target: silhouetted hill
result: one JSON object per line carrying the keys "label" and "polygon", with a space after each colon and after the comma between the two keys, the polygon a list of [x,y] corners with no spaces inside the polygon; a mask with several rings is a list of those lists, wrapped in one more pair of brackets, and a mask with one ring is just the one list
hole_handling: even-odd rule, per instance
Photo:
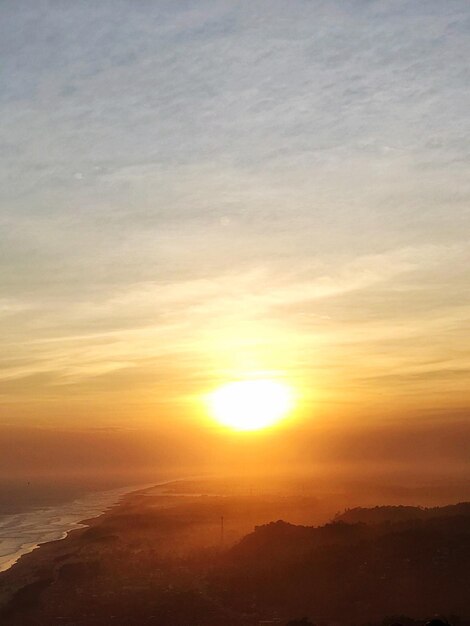
{"label": "silhouetted hill", "polygon": [[[383,507],[376,509],[358,509],[363,519],[377,519],[377,513],[407,513],[396,521],[350,524],[340,519],[318,527],[267,521],[305,509],[305,499],[243,496],[180,496],[156,493],[131,495],[120,504],[61,541],[47,543],[21,559],[12,569],[0,574],[0,622],[2,626],[107,626],[258,626],[263,623],[283,626],[304,616],[319,626],[372,626],[389,626],[397,621],[407,626],[424,626],[426,619],[436,614],[461,617],[449,619],[452,626],[470,626],[470,512],[467,504],[439,509],[409,519],[409,507]],[[253,520],[258,523],[254,532],[245,535]],[[225,534],[221,535],[221,517],[225,519]]]}
{"label": "silhouetted hill", "polygon": [[377,518],[392,509],[393,515],[398,508],[399,518],[408,507],[381,507],[369,510],[360,510],[359,518],[375,520],[372,524],[347,524],[341,520],[319,528],[294,526],[281,521],[258,527],[228,553],[212,580],[224,602],[244,611],[254,604],[262,612],[272,612],[284,616],[299,614],[309,615],[314,621],[339,620],[348,622],[379,619],[385,615],[404,614],[414,617],[437,614],[455,614],[469,617],[470,610],[470,506],[463,504],[425,512],[424,516],[378,523]]}

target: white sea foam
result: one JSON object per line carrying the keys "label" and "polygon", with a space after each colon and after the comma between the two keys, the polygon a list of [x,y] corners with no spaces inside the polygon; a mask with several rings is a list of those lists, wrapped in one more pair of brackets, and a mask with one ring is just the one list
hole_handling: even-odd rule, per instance
{"label": "white sea foam", "polygon": [[135,490],[151,486],[147,485],[131,486],[100,492],[96,492],[64,504],[35,509],[22,513],[7,515],[0,517],[0,572],[7,570],[18,561],[20,557],[32,551],[43,543],[65,538],[70,531],[85,526],[81,522],[85,519],[96,517],[115,504],[125,495]]}

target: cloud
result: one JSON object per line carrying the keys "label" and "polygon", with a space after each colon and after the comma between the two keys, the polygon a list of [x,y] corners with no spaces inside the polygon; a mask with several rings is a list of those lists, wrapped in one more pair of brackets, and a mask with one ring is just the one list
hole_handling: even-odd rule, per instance
{"label": "cloud", "polygon": [[[3,5],[0,32],[5,83],[0,95],[0,114],[10,121],[2,137],[0,216],[2,244],[1,294],[3,381],[41,380],[46,387],[102,383],[133,371],[164,374],[159,361],[210,380],[216,369],[234,371],[232,352],[246,353],[245,362],[278,368],[283,356],[288,370],[314,374],[332,387],[339,377],[352,386],[391,378],[401,387],[399,368],[421,375],[423,363],[448,356],[450,371],[461,371],[465,359],[459,350],[468,314],[466,232],[469,226],[468,133],[469,95],[464,61],[470,52],[466,31],[470,18],[466,0],[448,3],[312,1],[236,3],[207,1],[179,3],[81,2],[63,6],[43,0],[26,0],[13,8]],[[21,402],[17,386],[10,396]]]}

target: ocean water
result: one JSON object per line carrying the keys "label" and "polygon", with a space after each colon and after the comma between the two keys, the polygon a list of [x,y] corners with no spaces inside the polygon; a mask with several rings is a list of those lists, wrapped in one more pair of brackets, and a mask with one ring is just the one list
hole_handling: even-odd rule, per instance
{"label": "ocean water", "polygon": [[47,506],[36,506],[29,510],[21,510],[15,513],[0,515],[0,572],[7,570],[18,561],[21,556],[30,552],[43,543],[65,538],[70,531],[85,526],[81,522],[85,519],[93,518],[98,516],[115,504],[125,495],[133,491],[152,486],[153,485],[136,485],[111,489],[87,494],[69,501]]}

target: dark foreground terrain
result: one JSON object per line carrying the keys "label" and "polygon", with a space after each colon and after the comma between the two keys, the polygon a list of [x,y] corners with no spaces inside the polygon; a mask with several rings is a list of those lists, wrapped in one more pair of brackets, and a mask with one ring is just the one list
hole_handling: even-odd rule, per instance
{"label": "dark foreground terrain", "polygon": [[419,624],[439,613],[456,626],[470,623],[470,503],[439,508],[387,507],[348,510],[328,524],[313,526],[320,513],[315,499],[306,497],[274,497],[239,493],[200,495],[194,485],[176,484],[133,494],[112,510],[90,522],[88,528],[72,532],[66,540],[46,544],[23,558],[12,569],[0,575],[0,625],[5,626],[53,626],[66,624],[78,626],[146,626],[252,626],[261,623],[284,624],[307,615],[316,625],[329,624]]}

